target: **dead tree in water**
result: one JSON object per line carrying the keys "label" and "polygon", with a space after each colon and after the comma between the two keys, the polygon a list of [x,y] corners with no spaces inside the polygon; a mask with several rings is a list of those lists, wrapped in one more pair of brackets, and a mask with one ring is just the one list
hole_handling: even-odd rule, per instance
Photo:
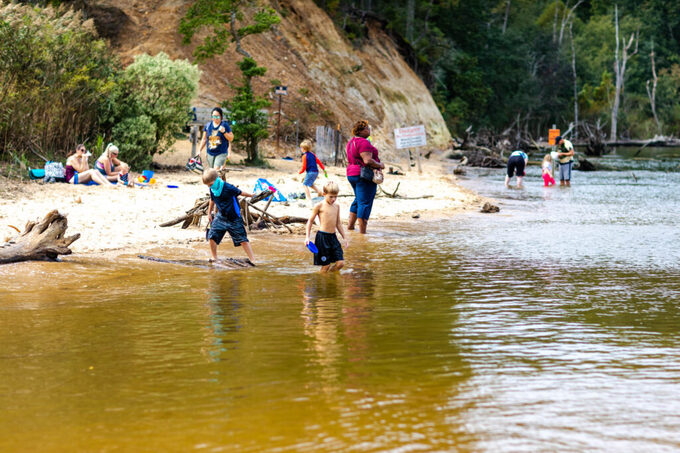
{"label": "dead tree in water", "polygon": [[[614,100],[612,108],[611,121],[610,140],[615,141],[617,138],[617,122],[621,96],[624,86],[624,77],[628,60],[638,52],[638,38],[636,33],[631,33],[630,38],[626,44],[625,37],[620,40],[619,35],[618,5],[615,5],[615,22],[616,44],[614,68],[614,72],[616,78]],[[634,41],[635,48],[630,54],[629,51]],[[620,54],[619,49],[620,45],[622,48],[622,53]]]}
{"label": "dead tree in water", "polygon": [[[651,46],[651,51],[650,56],[653,79],[647,80],[646,84],[646,88],[650,102],[651,108],[655,122],[657,126],[658,134],[660,137],[662,134],[662,130],[660,122],[657,115],[656,108],[656,91],[658,80],[657,74],[655,68],[655,64],[654,43],[652,39]],[[650,82],[652,82],[652,87],[650,91]]]}
{"label": "dead tree in water", "polygon": [[573,84],[574,108],[574,122],[575,128],[574,135],[574,139],[578,139],[578,116],[579,112],[578,107],[578,95],[577,84],[576,61],[575,48],[572,29],[573,25],[573,21],[571,21],[569,25],[569,34],[571,46],[572,62]]}
{"label": "dead tree in water", "polygon": [[41,222],[28,222],[23,233],[0,246],[0,264],[34,260],[45,261],[55,261],[59,255],[68,255],[72,253],[69,247],[73,242],[80,238],[80,233],[66,238],[65,233],[68,226],[66,217],[60,214],[57,210],[52,210]]}
{"label": "dead tree in water", "polygon": [[593,126],[587,122],[582,122],[581,126],[587,137],[586,140],[586,154],[590,156],[602,156],[606,151],[606,145],[605,134],[603,130],[603,126],[599,118]]}

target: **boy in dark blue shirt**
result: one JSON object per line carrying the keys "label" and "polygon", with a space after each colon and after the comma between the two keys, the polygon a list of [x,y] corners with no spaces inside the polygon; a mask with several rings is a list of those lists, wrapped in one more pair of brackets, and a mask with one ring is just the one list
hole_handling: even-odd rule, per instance
{"label": "boy in dark blue shirt", "polygon": [[[219,178],[216,169],[206,169],[203,174],[202,180],[205,185],[209,187],[210,199],[208,210],[210,228],[207,238],[209,242],[212,260],[217,261],[217,248],[227,231],[230,235],[235,247],[242,245],[252,264],[255,260],[245,229],[238,205],[237,196],[253,197],[253,194],[244,192]],[[217,216],[212,215],[216,210]]]}

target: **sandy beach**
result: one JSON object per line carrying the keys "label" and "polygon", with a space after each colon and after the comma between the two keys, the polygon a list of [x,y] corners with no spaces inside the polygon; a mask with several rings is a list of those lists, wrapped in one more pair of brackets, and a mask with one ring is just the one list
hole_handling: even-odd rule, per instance
{"label": "sandy beach", "polygon": [[[67,215],[69,224],[68,234],[80,233],[82,237],[71,246],[74,254],[95,254],[102,252],[138,253],[152,247],[203,241],[205,224],[182,230],[179,226],[162,228],[159,224],[177,217],[193,206],[196,199],[207,195],[207,188],[200,182],[200,175],[183,170],[156,171],[156,184],[148,187],[104,187],[75,185],[59,183],[45,184],[33,181],[6,183],[0,191],[0,240],[4,241],[17,234],[11,225],[23,231],[26,222],[40,218],[54,208]],[[382,189],[391,193],[399,185],[397,194],[406,198],[390,198],[380,194],[375,201],[368,232],[378,227],[381,220],[416,222],[431,218],[448,217],[463,209],[479,209],[484,199],[457,185],[452,174],[446,174],[446,168],[440,160],[424,161],[422,174],[413,169],[404,175],[387,175]],[[298,176],[300,162],[269,158],[270,169],[231,166],[227,176],[228,182],[251,192],[258,178],[265,178],[285,195],[304,192]],[[346,179],[344,167],[328,167],[328,177],[339,183],[341,190],[339,201],[345,220],[351,200],[352,189]],[[269,210],[273,214],[306,217],[310,214],[309,201],[292,199],[287,203],[273,203]],[[186,161],[185,150],[161,156],[162,164],[171,165]],[[249,233],[255,243],[260,232],[254,231]],[[325,179],[322,175],[317,182],[323,184]],[[237,155],[231,160],[241,161]],[[418,219],[412,218],[416,213],[420,215]],[[174,184],[179,188],[168,188]]]}

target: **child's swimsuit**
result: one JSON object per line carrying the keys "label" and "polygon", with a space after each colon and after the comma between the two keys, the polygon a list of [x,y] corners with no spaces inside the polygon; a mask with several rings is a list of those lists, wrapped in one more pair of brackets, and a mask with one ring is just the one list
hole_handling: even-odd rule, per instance
{"label": "child's swimsuit", "polygon": [[321,231],[318,231],[314,242],[319,252],[314,254],[314,264],[316,265],[325,266],[344,259],[343,252],[340,242],[339,242],[335,233],[329,233]]}

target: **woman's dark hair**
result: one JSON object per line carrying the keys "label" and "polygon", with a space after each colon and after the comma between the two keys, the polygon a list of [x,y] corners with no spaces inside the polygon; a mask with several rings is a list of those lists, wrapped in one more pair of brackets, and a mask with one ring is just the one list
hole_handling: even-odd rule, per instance
{"label": "woman's dark hair", "polygon": [[359,132],[363,131],[369,127],[368,122],[364,120],[360,120],[355,123],[355,124],[352,129],[352,135],[357,136]]}
{"label": "woman's dark hair", "polygon": [[220,107],[216,107],[212,110],[211,114],[215,112],[218,112],[220,116],[220,119],[224,119],[223,111],[222,110]]}
{"label": "woman's dark hair", "polygon": [[76,154],[77,150],[81,149],[81,148],[85,149],[86,148],[84,144],[78,144],[75,148],[75,150],[69,152],[66,157],[69,157]]}

